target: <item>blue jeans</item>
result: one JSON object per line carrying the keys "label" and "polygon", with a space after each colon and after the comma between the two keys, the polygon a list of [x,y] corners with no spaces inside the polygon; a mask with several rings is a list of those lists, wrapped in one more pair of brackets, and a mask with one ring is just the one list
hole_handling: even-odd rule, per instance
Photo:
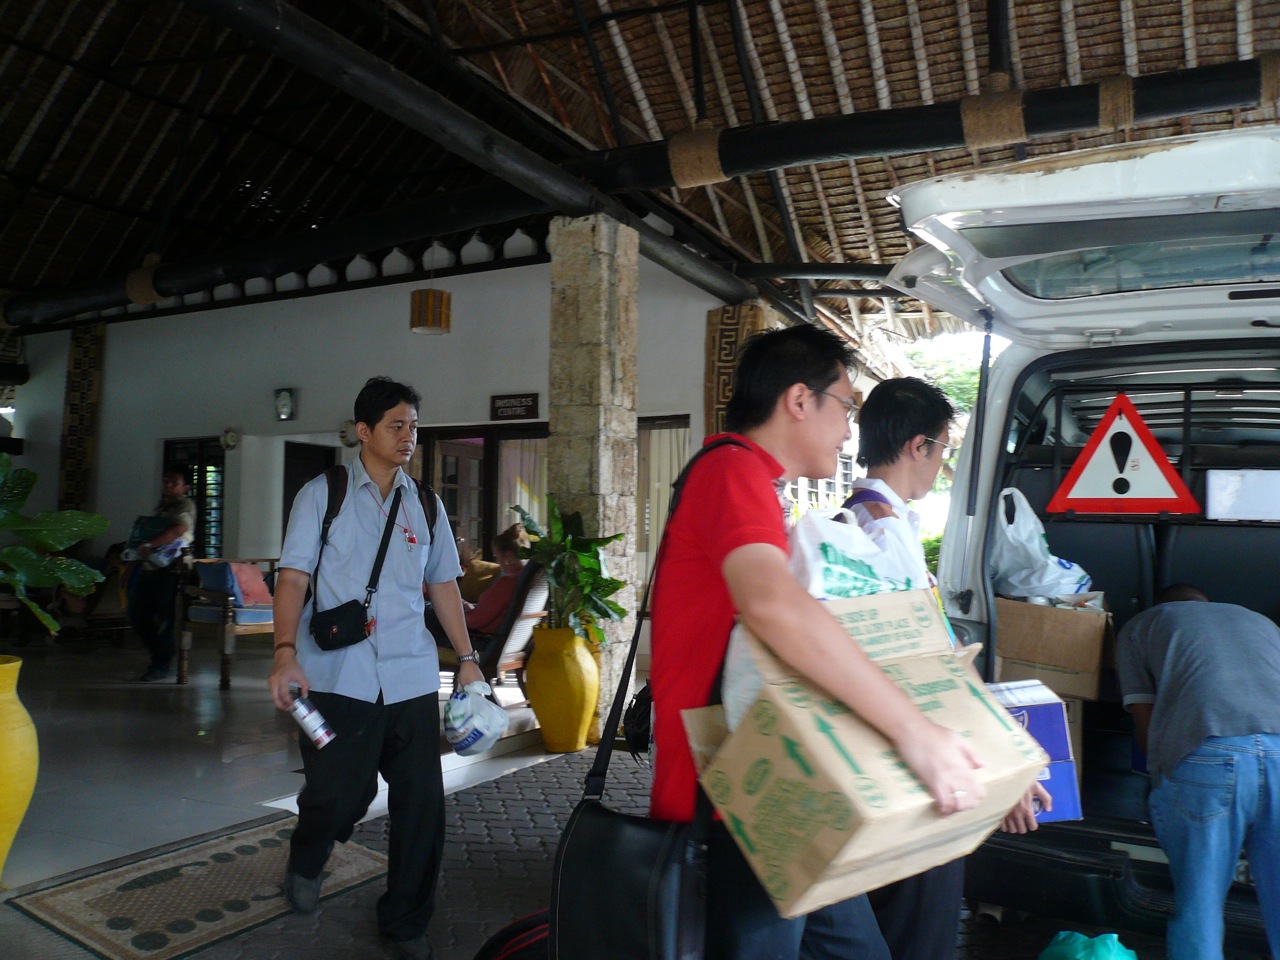
{"label": "blue jeans", "polygon": [[1223,909],[1241,848],[1245,849],[1264,918],[1271,952],[1280,956],[1280,734],[1206,738],[1199,747],[1180,762],[1170,775],[1159,778],[1150,792],[1149,807],[1157,836],[1170,862],[1175,889],[1175,908],[1167,930],[1169,960],[1221,960],[1224,934]]}
{"label": "blue jeans", "polygon": [[710,960],[890,960],[890,955],[865,895],[828,906],[796,919],[782,919],[722,823],[715,822],[708,840],[708,887],[706,957]]}

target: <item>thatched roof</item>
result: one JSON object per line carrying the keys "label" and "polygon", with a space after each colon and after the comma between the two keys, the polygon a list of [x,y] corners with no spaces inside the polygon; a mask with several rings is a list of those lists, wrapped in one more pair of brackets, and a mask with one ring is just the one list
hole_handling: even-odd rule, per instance
{"label": "thatched roof", "polygon": [[[608,188],[625,206],[733,273],[748,263],[893,264],[912,244],[884,197],[897,185],[917,178],[1104,144],[1278,121],[1274,75],[1280,43],[1280,0],[1059,0],[988,5],[974,0],[685,0],[294,0],[293,7],[557,166],[602,151],[667,140],[701,122],[723,129],[837,116],[878,117],[902,139],[935,132],[924,107],[949,105],[1006,84],[1031,96],[1084,90],[1110,77],[1148,78],[1188,69],[1204,99],[1174,116],[1116,123],[1117,129],[1027,135],[1018,142],[923,149],[860,142],[853,157],[804,162],[693,187]],[[15,304],[118,281],[153,256],[166,266],[213,262],[270,243],[488,183],[504,173],[500,159],[488,170],[452,151],[449,133],[431,137],[324,80],[265,48],[212,9],[219,0],[0,0],[0,145],[0,284]],[[874,295],[810,299],[822,287],[876,288],[874,280],[808,281],[761,281],[769,290],[860,339],[881,328],[912,338],[955,325],[907,300],[889,313]],[[470,226],[365,245],[325,261],[340,271],[359,252],[380,272],[418,270],[433,241],[455,252],[477,233]],[[1254,103],[1216,109],[1213,67],[1257,60]],[[517,226],[541,249],[547,214],[524,206],[479,229],[479,237],[498,252]],[[219,297],[278,295],[285,288],[265,266],[258,282],[234,277]],[[169,298],[147,311],[197,308],[207,293]],[[284,0],[247,0],[250,6],[284,9]],[[1160,101],[1161,92],[1146,88],[1135,103]]]}

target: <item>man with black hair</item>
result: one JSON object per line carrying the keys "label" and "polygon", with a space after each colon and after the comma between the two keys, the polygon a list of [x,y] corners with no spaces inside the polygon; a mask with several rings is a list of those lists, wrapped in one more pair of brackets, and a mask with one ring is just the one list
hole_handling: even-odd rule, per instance
{"label": "man with black hair", "polygon": [[[192,474],[189,466],[174,463],[166,465],[163,472],[161,497],[155,508],[147,534],[130,548],[140,567],[130,582],[128,608],[129,620],[150,654],[150,663],[138,680],[149,682],[170,677],[175,650],[174,624],[178,582],[177,568],[172,562],[190,543],[195,529],[196,509],[194,502],[187,496],[192,484]],[[148,518],[139,518],[140,525]]]}
{"label": "man with black hair", "polygon": [[1222,960],[1225,901],[1236,874],[1241,848],[1245,849],[1272,955],[1280,956],[1280,628],[1264,615],[1235,604],[1210,602],[1205,592],[1190,584],[1175,584],[1159,592],[1153,606],[1127,621],[1117,637],[1117,669],[1125,707],[1132,713],[1137,744],[1146,751],[1152,780],[1148,804],[1154,831],[1168,859],[1174,887],[1174,907],[1166,933],[1170,960]]}
{"label": "man with black hair", "polygon": [[[867,470],[866,477],[856,480],[845,507],[854,513],[859,526],[883,552],[886,561],[877,569],[900,589],[935,589],[934,579],[928,568],[920,535],[920,517],[909,505],[929,494],[943,465],[956,448],[950,435],[957,412],[942,390],[918,378],[906,377],[882,381],[868,395],[859,412],[859,464]],[[959,927],[964,874],[962,858],[871,892],[868,897],[894,960],[944,960],[955,955]],[[1005,831],[1023,833],[1036,829],[1034,802],[1051,809],[1052,799],[1046,791],[1037,784],[1001,825]]]}
{"label": "man with black hair", "polygon": [[[283,889],[294,910],[308,915],[318,908],[323,868],[335,842],[345,842],[376,795],[378,773],[387,781],[390,841],[387,887],[376,908],[379,931],[399,956],[419,959],[434,956],[425,932],[432,913],[444,842],[444,795],[440,762],[439,669],[435,641],[424,624],[424,589],[459,660],[459,685],[483,680],[468,635],[456,578],[461,574],[456,545],[443,506],[439,504],[433,537],[414,481],[402,469],[412,457],[417,441],[419,395],[406,385],[381,377],[369,379],[355,401],[354,417],[362,452],[347,470],[347,490],[320,559],[321,531],[328,503],[328,481],[324,474],[306,484],[295,499],[280,559],[274,603],[275,645],[269,688],[281,711],[293,706],[292,686],[309,696],[336,736],[319,750],[306,738],[299,739],[305,776]],[[364,640],[336,650],[321,650],[309,632],[313,605],[305,601],[309,585],[315,588],[317,609],[324,611],[364,596],[386,525],[394,526],[371,606]]]}
{"label": "man with black hair", "polygon": [[[710,451],[691,469],[668,527],[654,586],[651,677],[655,746],[651,814],[658,818],[688,822],[693,817],[698,786],[679,711],[708,703],[736,618],[800,675],[813,678],[888,739],[931,794],[941,815],[972,808],[983,796],[972,753],[957,734],[929,721],[854,643],[827,610],[789,573],[783,486],[798,477],[833,476],[855,406],[847,369],[853,360],[847,344],[829,332],[803,325],[757,335],[743,346],[726,423],[735,442]],[[864,896],[788,921],[780,916],[722,824],[715,823],[709,844],[707,956],[731,960],[811,958],[815,960],[884,960],[888,955]]]}

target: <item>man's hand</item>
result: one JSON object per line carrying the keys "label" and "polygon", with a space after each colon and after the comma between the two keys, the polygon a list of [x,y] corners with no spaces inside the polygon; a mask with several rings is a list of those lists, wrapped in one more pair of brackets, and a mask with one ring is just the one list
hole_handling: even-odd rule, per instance
{"label": "man's hand", "polygon": [[484,682],[484,677],[478,665],[470,662],[464,662],[459,665],[455,686],[459,689],[465,688],[469,683],[476,682]]}
{"label": "man's hand", "polygon": [[1000,828],[1003,832],[1023,834],[1037,830],[1038,824],[1035,814],[1035,805],[1037,800],[1043,810],[1052,811],[1052,798],[1048,791],[1039,783],[1035,783],[1019,801],[1002,822]]}
{"label": "man's hand", "polygon": [[309,682],[291,647],[275,651],[272,670],[268,679],[268,685],[274,702],[280,710],[289,711],[295,701],[289,686],[299,687],[301,696],[307,696],[309,692]]}
{"label": "man's hand", "polygon": [[953,731],[927,721],[893,744],[902,759],[921,781],[934,799],[939,815],[946,816],[975,807],[985,797],[985,789],[974,772],[981,764],[961,737]]}

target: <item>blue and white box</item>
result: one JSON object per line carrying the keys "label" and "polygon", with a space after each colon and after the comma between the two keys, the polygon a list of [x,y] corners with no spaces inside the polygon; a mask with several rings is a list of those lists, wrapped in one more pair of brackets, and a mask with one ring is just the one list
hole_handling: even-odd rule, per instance
{"label": "blue and white box", "polygon": [[1037,822],[1044,823],[1082,819],[1077,760],[1073,751],[1067,715],[1067,704],[1039,680],[1016,680],[990,684],[989,689],[1017,723],[1029,732],[1049,755],[1051,762],[1037,778],[1053,798],[1053,811],[1036,810]]}

